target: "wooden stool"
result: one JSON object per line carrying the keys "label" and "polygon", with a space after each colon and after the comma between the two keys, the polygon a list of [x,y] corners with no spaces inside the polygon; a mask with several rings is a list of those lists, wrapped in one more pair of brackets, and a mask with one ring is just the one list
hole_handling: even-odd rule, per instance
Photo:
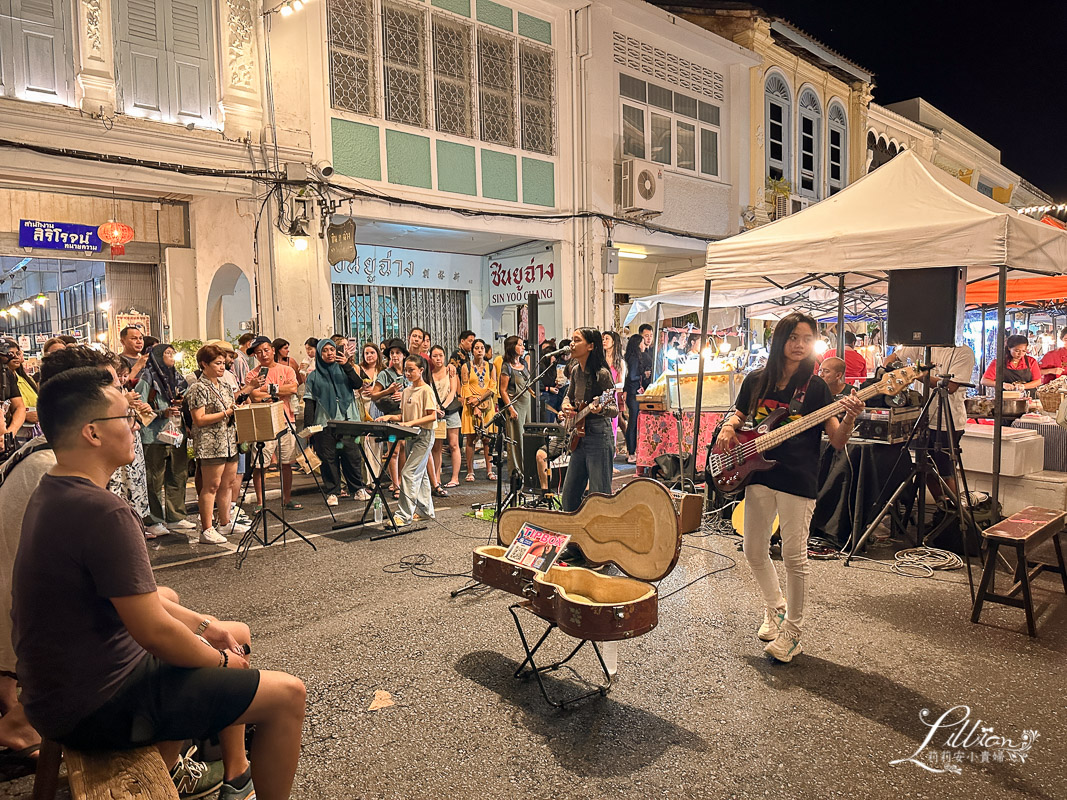
{"label": "wooden stool", "polygon": [[56,794],[61,756],[66,759],[71,797],[75,800],[179,800],[178,792],[156,748],[147,747],[134,750],[90,753],[64,749],[56,742],[44,740],[40,751],[33,792],[33,800],[53,800]]}
{"label": "wooden stool", "polygon": [[[1028,507],[985,530],[983,534],[988,546],[984,569],[972,611],[972,623],[978,623],[984,602],[991,602],[1025,609],[1028,635],[1036,636],[1030,580],[1043,570],[1060,573],[1065,593],[1067,593],[1067,572],[1060,542],[1060,536],[1067,513],[1036,507]],[[998,594],[993,590],[998,550],[1001,545],[1015,548],[1017,559],[1013,586],[1007,594]],[[1059,567],[1033,561],[1036,565],[1031,571],[1028,551],[1049,540],[1053,542]],[[1016,597],[1021,590],[1022,598]]]}

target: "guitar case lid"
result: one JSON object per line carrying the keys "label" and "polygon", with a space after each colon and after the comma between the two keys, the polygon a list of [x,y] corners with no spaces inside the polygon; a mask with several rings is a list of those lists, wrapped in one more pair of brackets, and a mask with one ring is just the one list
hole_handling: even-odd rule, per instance
{"label": "guitar case lid", "polygon": [[568,534],[589,561],[597,565],[612,563],[630,577],[645,581],[658,581],[670,574],[679,559],[682,541],[678,518],[671,495],[663,485],[653,480],[640,478],[630,482],[614,495],[589,494],[575,512],[550,511],[539,509],[517,508],[507,509],[500,515],[498,533],[502,545],[509,546],[525,522],[559,534]]}

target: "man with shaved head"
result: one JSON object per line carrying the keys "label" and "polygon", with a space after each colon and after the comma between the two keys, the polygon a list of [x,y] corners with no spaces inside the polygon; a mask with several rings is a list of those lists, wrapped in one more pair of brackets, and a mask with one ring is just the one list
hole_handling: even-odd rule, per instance
{"label": "man with shaved head", "polygon": [[854,392],[855,387],[845,382],[844,378],[846,369],[845,361],[837,357],[828,357],[823,360],[819,370],[819,375],[825,382],[835,398]]}

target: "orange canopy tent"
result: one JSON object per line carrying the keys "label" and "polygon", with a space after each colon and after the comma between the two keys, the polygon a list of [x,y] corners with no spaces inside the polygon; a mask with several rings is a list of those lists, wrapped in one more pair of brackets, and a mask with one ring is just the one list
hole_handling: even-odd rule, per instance
{"label": "orange canopy tent", "polygon": [[[1007,303],[1018,302],[1054,300],[1067,298],[1067,276],[1043,276],[1030,278],[1007,279]],[[966,287],[966,305],[982,305],[995,306],[998,301],[998,280],[981,280]]]}

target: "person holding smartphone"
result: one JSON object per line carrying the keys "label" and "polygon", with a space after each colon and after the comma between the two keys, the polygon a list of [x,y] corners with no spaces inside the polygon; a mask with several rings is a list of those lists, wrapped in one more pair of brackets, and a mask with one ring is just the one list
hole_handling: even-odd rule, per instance
{"label": "person holding smartphone", "polygon": [[[407,383],[402,373],[404,360],[409,355],[401,340],[394,339],[386,343],[386,356],[389,364],[378,373],[374,386],[370,394],[371,400],[380,416],[400,414],[402,393]],[[390,490],[396,500],[400,498],[400,487],[399,472],[403,469],[406,459],[404,448],[398,448],[388,467],[391,483]]]}

